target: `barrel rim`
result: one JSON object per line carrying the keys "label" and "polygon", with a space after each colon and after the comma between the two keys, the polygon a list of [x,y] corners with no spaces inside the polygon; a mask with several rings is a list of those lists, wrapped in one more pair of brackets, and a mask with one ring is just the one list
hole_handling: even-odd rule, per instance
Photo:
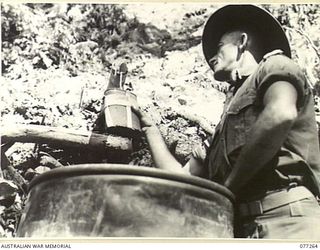
{"label": "barrel rim", "polygon": [[71,165],[67,167],[59,168],[51,170],[47,172],[43,173],[36,177],[31,181],[29,185],[28,190],[30,192],[32,188],[36,185],[40,183],[54,178],[87,175],[107,174],[128,175],[136,176],[153,177],[161,179],[171,180],[193,185],[217,192],[227,197],[231,202],[235,202],[235,197],[233,193],[228,189],[226,187],[214,182],[198,177],[185,174],[180,174],[167,171],[164,170],[141,166],[137,166],[121,164],[99,163],[92,163],[90,164],[81,164]]}

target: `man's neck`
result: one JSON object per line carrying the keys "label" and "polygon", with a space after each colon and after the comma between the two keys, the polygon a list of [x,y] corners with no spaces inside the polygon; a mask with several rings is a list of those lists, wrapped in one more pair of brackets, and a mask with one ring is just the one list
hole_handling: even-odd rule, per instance
{"label": "man's neck", "polygon": [[249,51],[245,51],[241,56],[241,57],[238,62],[238,67],[234,69],[231,73],[231,80],[229,81],[228,82],[233,85],[239,85],[239,83],[242,84],[243,80],[243,78],[246,78],[254,72],[258,66],[258,64],[254,57],[253,56]]}

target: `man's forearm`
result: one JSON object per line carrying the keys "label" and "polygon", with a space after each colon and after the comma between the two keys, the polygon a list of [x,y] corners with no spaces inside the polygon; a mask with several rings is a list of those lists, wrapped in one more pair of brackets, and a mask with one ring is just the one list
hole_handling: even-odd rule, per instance
{"label": "man's forearm", "polygon": [[164,141],[160,132],[157,127],[153,126],[149,127],[144,128],[145,132],[154,162],[157,168],[179,173],[186,173],[186,172],[182,167],[180,163],[175,159],[168,149],[167,146]]}
{"label": "man's forearm", "polygon": [[250,179],[274,157],[282,145],[293,122],[293,118],[282,117],[278,118],[276,117],[277,111],[273,109],[265,109],[261,114],[252,128],[252,131],[250,139],[241,151],[236,163],[231,173],[225,182],[225,186],[227,187],[236,194]]}

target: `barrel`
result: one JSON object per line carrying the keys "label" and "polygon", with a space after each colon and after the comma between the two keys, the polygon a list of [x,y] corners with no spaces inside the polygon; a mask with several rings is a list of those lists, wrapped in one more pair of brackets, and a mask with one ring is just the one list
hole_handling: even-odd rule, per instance
{"label": "barrel", "polygon": [[102,110],[105,121],[105,132],[109,133],[132,138],[140,135],[140,131],[141,129],[140,125],[140,121],[136,114],[132,111],[131,107],[133,106],[138,107],[136,95],[129,91],[124,90],[120,89],[109,89],[104,92],[103,105]]}
{"label": "barrel", "polygon": [[182,174],[178,174],[152,168],[117,164],[81,164],[52,170],[38,176],[31,182],[26,203],[17,231],[17,237],[153,237],[176,237],[227,238],[233,238],[233,206],[234,196],[228,189],[216,183],[200,178]]}

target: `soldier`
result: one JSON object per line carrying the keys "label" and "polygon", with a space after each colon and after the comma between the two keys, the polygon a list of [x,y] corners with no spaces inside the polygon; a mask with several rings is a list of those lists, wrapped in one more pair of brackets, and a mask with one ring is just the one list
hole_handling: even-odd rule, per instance
{"label": "soldier", "polygon": [[316,198],[320,192],[320,160],[318,136],[314,110],[313,96],[302,71],[290,58],[291,54],[289,43],[279,23],[266,10],[250,5],[228,5],[216,11],[209,19],[205,26],[202,40],[204,55],[214,73],[215,80],[228,82],[230,86],[223,114],[213,137],[208,140],[209,146],[202,146],[195,149],[189,162],[183,168],[168,151],[159,131],[146,115],[138,110],[156,167],[170,171],[200,176],[224,185],[236,195],[235,216],[235,236],[248,238],[295,239],[320,239],[320,208]]}

